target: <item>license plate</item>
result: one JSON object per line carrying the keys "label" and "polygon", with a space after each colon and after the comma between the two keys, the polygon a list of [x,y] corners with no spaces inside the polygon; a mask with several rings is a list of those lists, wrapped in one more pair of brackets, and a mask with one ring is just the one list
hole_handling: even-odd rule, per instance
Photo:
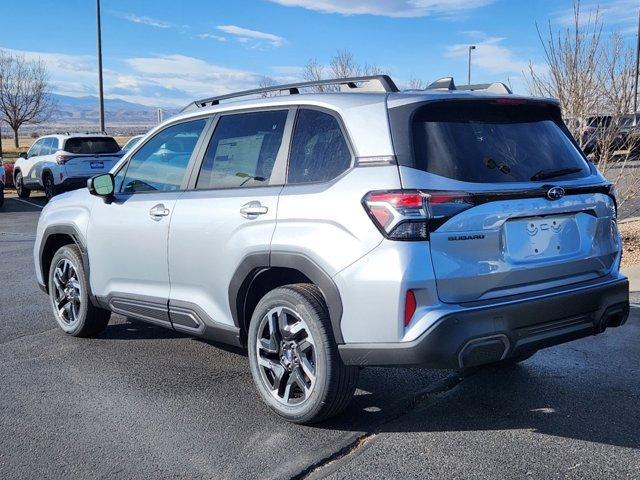
{"label": "license plate", "polygon": [[515,260],[530,260],[550,258],[575,252],[580,248],[580,236],[574,215],[567,215],[511,220],[506,223],[506,243],[509,256]]}
{"label": "license plate", "polygon": [[90,166],[90,168],[95,169],[103,169],[104,167],[104,162],[102,161],[91,161]]}

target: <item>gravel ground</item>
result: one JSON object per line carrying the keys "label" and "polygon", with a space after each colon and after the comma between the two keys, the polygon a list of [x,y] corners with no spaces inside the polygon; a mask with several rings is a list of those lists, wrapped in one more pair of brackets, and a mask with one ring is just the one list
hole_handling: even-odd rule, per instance
{"label": "gravel ground", "polygon": [[629,222],[621,223],[619,226],[623,241],[624,251],[622,259],[622,266],[625,267],[633,265],[640,265],[640,221],[631,221]]}

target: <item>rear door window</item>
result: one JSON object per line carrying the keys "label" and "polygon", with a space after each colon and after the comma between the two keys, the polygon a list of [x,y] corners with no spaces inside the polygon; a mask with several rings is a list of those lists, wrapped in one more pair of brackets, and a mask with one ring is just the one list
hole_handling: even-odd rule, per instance
{"label": "rear door window", "polygon": [[196,189],[213,189],[247,187],[264,186],[268,185],[282,141],[288,110],[279,110],[228,115],[222,116],[209,143],[196,184]]}
{"label": "rear door window", "polygon": [[461,102],[442,102],[422,107],[413,117],[412,130],[415,168],[438,175],[466,182],[489,183],[542,181],[579,178],[589,175],[590,169],[560,120],[556,118],[555,109],[545,104],[521,104],[465,101]]}
{"label": "rear door window", "polygon": [[54,137],[46,139],[45,144],[47,148],[48,153],[46,154],[54,154],[58,149],[58,139]]}
{"label": "rear door window", "polygon": [[350,167],[352,159],[351,153],[339,123],[335,117],[327,113],[311,109],[300,109],[296,120],[290,155],[287,180],[288,184],[298,184],[320,182],[325,182],[335,178]]}
{"label": "rear door window", "polygon": [[92,155],[107,154],[114,154],[119,152],[120,148],[117,142],[112,137],[79,137],[75,138],[70,138],[65,141],[64,151],[75,154],[88,154]]}
{"label": "rear door window", "polygon": [[28,157],[32,157],[41,155],[41,150],[44,144],[45,139],[39,139],[31,146],[28,152]]}

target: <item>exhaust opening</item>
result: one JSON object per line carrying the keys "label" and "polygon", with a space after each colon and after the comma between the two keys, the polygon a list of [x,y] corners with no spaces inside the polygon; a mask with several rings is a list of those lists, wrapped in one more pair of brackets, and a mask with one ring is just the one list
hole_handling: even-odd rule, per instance
{"label": "exhaust opening", "polygon": [[509,349],[509,339],[504,335],[494,335],[489,337],[484,337],[472,340],[466,343],[460,352],[459,357],[459,362],[460,368],[466,368],[479,365],[496,362],[505,358]]}

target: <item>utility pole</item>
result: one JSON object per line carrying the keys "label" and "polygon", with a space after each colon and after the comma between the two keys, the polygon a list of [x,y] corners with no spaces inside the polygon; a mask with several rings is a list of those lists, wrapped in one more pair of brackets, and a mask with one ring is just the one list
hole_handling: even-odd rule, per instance
{"label": "utility pole", "polygon": [[476,45],[472,45],[468,47],[468,83],[470,86],[471,82],[471,52],[476,49]]}
{"label": "utility pole", "polygon": [[638,15],[638,28],[637,37],[636,60],[635,78],[634,85],[634,103],[633,101],[634,109],[634,120],[636,111],[637,113],[638,93],[638,83],[640,60],[640,9]]}
{"label": "utility pole", "polygon": [[105,132],[104,109],[103,82],[102,59],[101,30],[100,0],[96,0],[97,31],[97,46],[98,68],[98,77],[99,99],[100,132]]}

